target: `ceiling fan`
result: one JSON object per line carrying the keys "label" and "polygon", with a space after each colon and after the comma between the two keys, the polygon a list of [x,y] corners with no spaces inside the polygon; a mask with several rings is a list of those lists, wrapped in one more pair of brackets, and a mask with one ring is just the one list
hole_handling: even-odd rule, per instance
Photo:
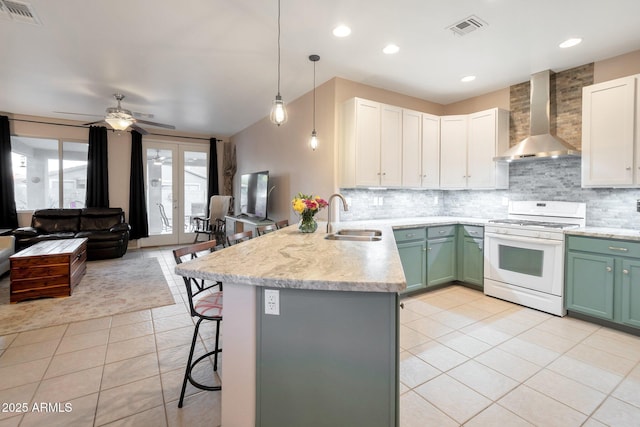
{"label": "ceiling fan", "polygon": [[112,96],[117,100],[117,106],[107,108],[105,117],[101,120],[83,124],[86,125],[91,125],[101,123],[107,123],[115,130],[124,130],[131,128],[143,135],[149,134],[146,130],[137,125],[142,124],[169,129],[175,129],[175,126],[171,125],[154,122],[142,119],[142,117],[153,117],[153,116],[135,112],[122,108],[121,101],[126,97],[120,93],[116,93]]}

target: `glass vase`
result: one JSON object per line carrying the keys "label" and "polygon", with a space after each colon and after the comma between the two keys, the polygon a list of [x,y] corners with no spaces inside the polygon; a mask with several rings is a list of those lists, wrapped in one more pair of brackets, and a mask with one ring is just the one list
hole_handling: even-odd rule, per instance
{"label": "glass vase", "polygon": [[299,227],[300,232],[305,233],[312,233],[316,231],[318,226],[318,225],[315,219],[312,215],[307,215],[309,216],[302,216],[302,218]]}

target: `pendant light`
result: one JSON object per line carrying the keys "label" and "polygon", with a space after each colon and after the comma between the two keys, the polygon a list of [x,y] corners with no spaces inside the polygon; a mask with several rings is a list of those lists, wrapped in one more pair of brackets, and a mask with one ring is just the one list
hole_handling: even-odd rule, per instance
{"label": "pendant light", "polygon": [[281,60],[280,47],[280,19],[281,17],[280,0],[278,0],[278,19],[277,23],[278,31],[278,37],[277,41],[278,53],[277,80],[277,93],[271,110],[270,117],[271,122],[279,126],[287,121],[287,114],[285,105],[280,93],[280,64]]}
{"label": "pendant light", "polygon": [[320,60],[320,56],[315,54],[309,56],[309,60],[313,62],[314,71],[313,76],[313,129],[311,135],[310,146],[314,152],[318,145],[317,133],[315,128],[316,106],[316,62]]}

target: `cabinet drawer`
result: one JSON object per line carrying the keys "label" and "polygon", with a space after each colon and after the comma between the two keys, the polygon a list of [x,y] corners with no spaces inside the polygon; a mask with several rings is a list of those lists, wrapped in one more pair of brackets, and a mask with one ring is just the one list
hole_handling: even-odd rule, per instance
{"label": "cabinet drawer", "polygon": [[455,236],[455,225],[448,225],[444,226],[429,227],[427,234],[428,234],[427,238],[429,239],[450,236]]}
{"label": "cabinet drawer", "polygon": [[463,225],[464,235],[465,237],[482,238],[483,238],[484,234],[484,227],[481,226]]}
{"label": "cabinet drawer", "polygon": [[594,238],[573,236],[569,236],[567,240],[567,249],[587,252],[591,252],[610,255],[625,256],[637,258],[640,258],[640,242],[636,242],[620,240],[614,240]]}
{"label": "cabinet drawer", "polygon": [[426,239],[426,227],[419,227],[417,228],[398,229],[394,230],[394,235],[396,242],[412,241],[417,240],[422,240]]}

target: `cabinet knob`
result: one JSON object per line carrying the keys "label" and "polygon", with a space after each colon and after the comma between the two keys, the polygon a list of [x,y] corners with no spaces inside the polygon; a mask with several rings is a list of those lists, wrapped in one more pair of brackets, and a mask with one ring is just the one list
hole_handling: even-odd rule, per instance
{"label": "cabinet knob", "polygon": [[380,176],[381,174],[382,173],[378,172],[377,175]]}
{"label": "cabinet knob", "polygon": [[629,251],[628,250],[628,248],[622,247],[609,246],[608,249],[611,250],[625,252]]}
{"label": "cabinet knob", "polygon": [[478,248],[481,252],[483,249],[481,245],[479,245]]}
{"label": "cabinet knob", "polygon": [[382,175],[385,176],[387,174],[383,172]]}
{"label": "cabinet knob", "polygon": [[607,266],[606,269],[607,272],[611,272],[612,270],[613,269],[609,266]]}
{"label": "cabinet knob", "polygon": [[433,249],[430,247],[426,250],[430,251]]}
{"label": "cabinet knob", "polygon": [[629,271],[625,269],[623,269],[623,274],[628,275],[629,273]]}
{"label": "cabinet knob", "polygon": [[440,230],[439,232],[440,234],[444,234],[445,232],[445,230]]}
{"label": "cabinet knob", "polygon": [[631,167],[630,166],[628,167],[624,168],[629,171],[631,170]]}

